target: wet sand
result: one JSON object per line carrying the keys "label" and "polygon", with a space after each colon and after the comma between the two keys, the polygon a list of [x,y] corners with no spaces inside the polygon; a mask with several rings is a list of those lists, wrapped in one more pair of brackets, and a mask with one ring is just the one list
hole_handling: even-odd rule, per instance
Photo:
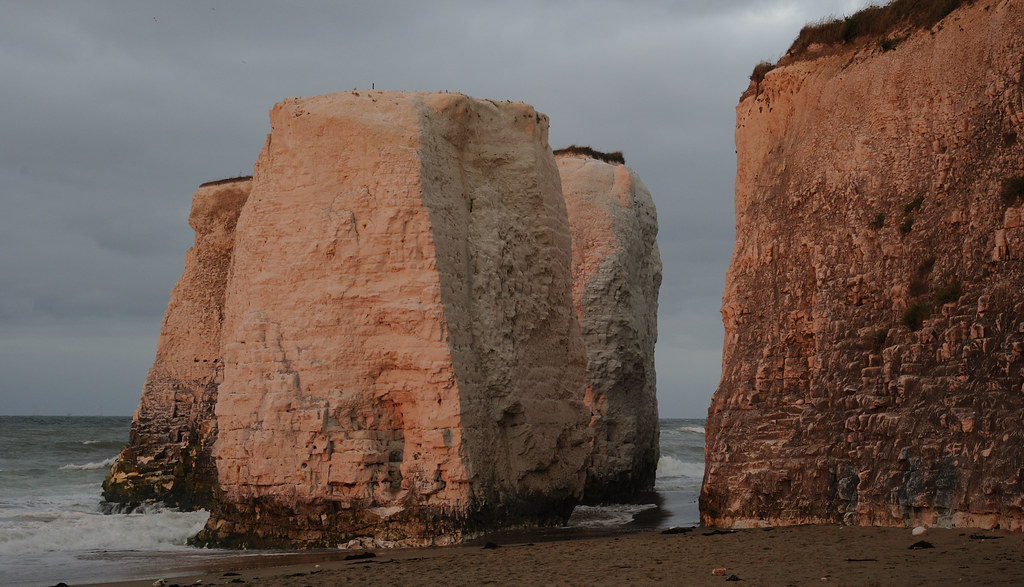
{"label": "wet sand", "polygon": [[[245,569],[224,561],[201,572],[178,576],[170,569],[163,577],[167,584],[242,585],[323,586],[334,585],[625,585],[716,585],[742,581],[746,585],[946,585],[959,583],[985,585],[1024,585],[1024,534],[999,531],[929,529],[923,536],[913,536],[910,529],[825,526],[802,526],[729,532],[705,528],[639,532],[618,535],[523,542],[510,535],[459,547],[387,550],[367,554],[341,551],[304,554],[302,559],[266,558],[276,566],[250,568],[261,561],[248,559]],[[124,586],[151,586],[158,576],[143,580],[113,584]]]}

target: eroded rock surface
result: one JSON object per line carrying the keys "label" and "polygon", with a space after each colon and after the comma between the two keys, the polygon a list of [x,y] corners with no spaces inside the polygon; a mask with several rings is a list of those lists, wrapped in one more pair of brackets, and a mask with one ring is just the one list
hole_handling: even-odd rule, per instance
{"label": "eroded rock surface", "polygon": [[660,269],[655,211],[648,191],[630,169],[579,156],[559,157],[564,186],[547,141],[547,118],[528,105],[472,99],[462,95],[355,91],[278,103],[271,112],[271,128],[251,179],[204,184],[196,193],[190,220],[197,238],[172,297],[130,440],[104,485],[107,500],[134,505],[149,501],[211,509],[211,518],[197,542],[235,546],[447,543],[482,529],[563,522],[585,491],[592,502],[627,500],[652,487],[659,454],[653,354]]}
{"label": "eroded rock surface", "polygon": [[573,300],[580,319],[588,359],[587,402],[593,413],[591,424],[594,434],[593,458],[588,469],[585,499],[589,502],[627,502],[642,492],[653,490],[659,455],[659,432],[653,348],[657,337],[657,301],[661,278],[661,262],[656,242],[657,220],[652,198],[635,172],[626,166],[583,155],[556,154],[573,240]]}
{"label": "eroded rock surface", "polygon": [[189,223],[195,232],[195,244],[186,254],[184,272],[171,292],[157,345],[156,357],[144,384],[140,405],[134,414],[129,443],[122,451],[104,483],[104,500],[132,506],[150,502],[161,502],[169,506],[187,509],[210,506],[215,478],[210,452],[217,428],[213,413],[221,370],[221,332],[224,296],[233,249],[236,222],[251,188],[249,177],[203,184],[194,194]]}
{"label": "eroded rock surface", "polygon": [[727,277],[722,310],[725,327],[723,377],[708,413],[706,467],[700,510],[704,523],[724,526],[844,522],[860,524],[1024,527],[1024,370],[1024,221],[1020,199],[1001,199],[1002,181],[1024,174],[1024,5],[1018,2],[976,2],[959,9],[930,30],[911,32],[891,51],[873,42],[777,67],[737,107],[736,245]]}
{"label": "eroded rock surface", "polygon": [[280,102],[271,110],[271,130],[255,168],[252,192],[237,225],[233,265],[226,293],[222,345],[224,371],[216,402],[218,497],[201,540],[224,544],[340,544],[360,538],[404,544],[445,543],[471,531],[517,524],[563,522],[582,493],[590,436],[584,396],[586,356],[571,299],[570,234],[557,171],[547,140],[548,119],[524,104],[472,99],[459,94],[354,92]]}

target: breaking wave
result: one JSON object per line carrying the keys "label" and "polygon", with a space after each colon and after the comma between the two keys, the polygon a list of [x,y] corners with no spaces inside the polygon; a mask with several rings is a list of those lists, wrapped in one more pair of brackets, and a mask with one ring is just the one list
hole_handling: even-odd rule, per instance
{"label": "breaking wave", "polygon": [[585,528],[618,527],[633,521],[635,515],[643,511],[658,507],[654,504],[616,504],[603,506],[577,506],[573,511],[568,523],[570,527]]}
{"label": "breaking wave", "polygon": [[206,522],[209,512],[181,512],[165,510],[158,513],[107,515],[95,513],[61,511],[19,515],[5,520],[0,525],[0,555],[19,555],[31,553],[87,550],[94,551],[111,550],[128,551],[183,548],[188,537],[198,532]]}
{"label": "breaking wave", "polygon": [[659,491],[699,491],[704,472],[704,463],[686,462],[670,456],[662,456],[659,460],[657,472],[655,489]]}
{"label": "breaking wave", "polygon": [[92,462],[80,465],[76,464],[67,464],[59,468],[62,470],[93,470],[107,468],[113,465],[116,460],[116,457],[112,457],[99,462]]}

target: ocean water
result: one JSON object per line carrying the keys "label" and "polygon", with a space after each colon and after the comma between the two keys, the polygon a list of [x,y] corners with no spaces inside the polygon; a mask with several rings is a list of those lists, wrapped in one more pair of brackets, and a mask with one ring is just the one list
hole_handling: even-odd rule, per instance
{"label": "ocean water", "polygon": [[[150,577],[164,569],[202,569],[218,561],[238,564],[247,557],[288,556],[287,552],[246,553],[186,547],[186,540],[201,529],[209,515],[205,512],[181,512],[160,508],[129,514],[103,514],[100,508],[101,484],[119,450],[127,442],[130,417],[22,417],[0,416],[0,585],[52,585],[60,581],[71,584]],[[661,451],[656,486],[657,494],[646,503],[578,508],[569,522],[572,528],[664,527],[698,525],[697,498],[703,473],[704,420],[662,419],[661,424]]]}

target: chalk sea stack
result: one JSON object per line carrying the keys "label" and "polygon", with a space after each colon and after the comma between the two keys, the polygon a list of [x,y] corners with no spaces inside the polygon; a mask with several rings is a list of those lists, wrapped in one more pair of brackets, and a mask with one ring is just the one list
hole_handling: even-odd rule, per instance
{"label": "chalk sea stack", "polygon": [[133,507],[149,502],[160,501],[171,507],[190,509],[208,506],[212,499],[216,475],[210,451],[217,432],[214,408],[222,372],[221,337],[225,291],[232,257],[236,222],[251,189],[251,177],[203,184],[193,195],[189,223],[195,232],[195,244],[186,254],[183,274],[171,292],[158,341],[155,360],[146,377],[139,406],[134,415],[129,443],[121,452],[103,486],[105,500]]}
{"label": "chalk sea stack", "polygon": [[[194,204],[191,220],[197,237],[165,316],[158,352],[133,423],[131,439],[105,483],[105,499],[129,505],[151,501],[212,511],[198,543],[239,546],[378,544],[445,544],[488,528],[563,523],[582,497],[595,444],[587,398],[587,354],[573,297],[572,242],[558,168],[547,140],[548,118],[526,104],[473,99],[460,94],[355,91],[279,102],[270,112],[271,129],[250,179],[205,186],[195,196],[233,192],[220,207]],[[200,259],[208,233],[216,233],[216,261]],[[650,208],[646,229],[657,226]]]}
{"label": "chalk sea stack", "polygon": [[[761,70],[737,107],[736,242],[723,297],[725,336],[722,380],[709,409],[701,516],[706,525],[732,526],[826,523],[1024,528],[1024,222],[1021,193],[1024,189],[1024,4],[1017,2],[963,2],[958,9],[930,20],[898,19],[884,32],[828,43],[828,29],[809,28],[775,69]],[[873,8],[846,21],[865,26],[885,9]]]}
{"label": "chalk sea stack", "polygon": [[657,337],[656,314],[662,267],[656,240],[658,225],[652,198],[637,174],[623,163],[603,154],[570,149],[555,152],[573,238],[573,299],[579,316],[588,360],[586,402],[592,412],[593,450],[584,494],[587,502],[610,503],[626,501],[653,490],[659,457],[659,431],[654,360],[654,347]]}

